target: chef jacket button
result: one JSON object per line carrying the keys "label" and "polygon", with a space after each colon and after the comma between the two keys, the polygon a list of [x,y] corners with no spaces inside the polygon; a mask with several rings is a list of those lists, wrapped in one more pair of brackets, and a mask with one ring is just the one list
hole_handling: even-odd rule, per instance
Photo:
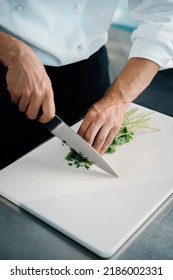
{"label": "chef jacket button", "polygon": [[79,50],[82,50],[83,48],[82,44],[78,44],[77,47]]}
{"label": "chef jacket button", "polygon": [[23,10],[23,6],[20,4],[19,3],[16,7],[16,10],[20,11]]}
{"label": "chef jacket button", "polygon": [[72,7],[75,7],[73,8],[77,10],[80,9],[80,5],[78,4],[76,4]]}

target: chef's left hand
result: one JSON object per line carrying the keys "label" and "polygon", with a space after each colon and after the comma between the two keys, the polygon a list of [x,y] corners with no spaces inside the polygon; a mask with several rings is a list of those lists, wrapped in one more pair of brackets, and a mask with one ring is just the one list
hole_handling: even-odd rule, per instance
{"label": "chef's left hand", "polygon": [[88,111],[78,131],[79,135],[83,137],[96,151],[102,155],[106,150],[111,143],[113,139],[118,132],[124,120],[124,114],[127,107],[123,103],[112,98],[111,88],[109,88],[104,97],[93,105]]}

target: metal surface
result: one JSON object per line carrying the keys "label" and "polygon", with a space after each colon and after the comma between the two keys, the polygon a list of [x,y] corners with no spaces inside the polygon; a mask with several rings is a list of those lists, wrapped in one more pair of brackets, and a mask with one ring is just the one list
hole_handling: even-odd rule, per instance
{"label": "metal surface", "polygon": [[107,163],[105,159],[103,159],[101,155],[78,134],[75,132],[65,123],[57,116],[55,116],[51,121],[45,124],[43,124],[44,127],[61,140],[66,142],[67,145],[72,148],[79,153],[80,153],[85,157],[91,161],[98,167],[113,176],[119,177],[118,176],[111,166]]}

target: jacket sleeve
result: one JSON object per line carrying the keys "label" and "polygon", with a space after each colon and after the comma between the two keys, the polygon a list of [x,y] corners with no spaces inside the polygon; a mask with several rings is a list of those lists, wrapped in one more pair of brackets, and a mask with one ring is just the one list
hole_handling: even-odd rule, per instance
{"label": "jacket sleeve", "polygon": [[129,56],[129,58],[136,57],[140,57],[148,59],[153,61],[160,65],[160,69],[167,69],[173,67],[173,0],[157,0],[147,1],[149,0],[137,1],[129,0],[129,8],[130,16],[139,23],[138,27],[132,33],[131,39],[132,45]]}

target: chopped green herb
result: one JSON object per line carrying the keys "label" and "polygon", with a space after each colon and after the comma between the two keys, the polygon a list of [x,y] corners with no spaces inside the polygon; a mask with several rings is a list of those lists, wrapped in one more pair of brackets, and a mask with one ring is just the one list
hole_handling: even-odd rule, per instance
{"label": "chopped green herb", "polygon": [[70,148],[70,151],[65,158],[68,162],[68,165],[73,166],[71,165],[75,165],[77,167],[75,168],[83,167],[83,166],[87,169],[89,169],[92,165],[93,163],[86,158],[82,156],[82,154],[75,151],[74,149]]}

